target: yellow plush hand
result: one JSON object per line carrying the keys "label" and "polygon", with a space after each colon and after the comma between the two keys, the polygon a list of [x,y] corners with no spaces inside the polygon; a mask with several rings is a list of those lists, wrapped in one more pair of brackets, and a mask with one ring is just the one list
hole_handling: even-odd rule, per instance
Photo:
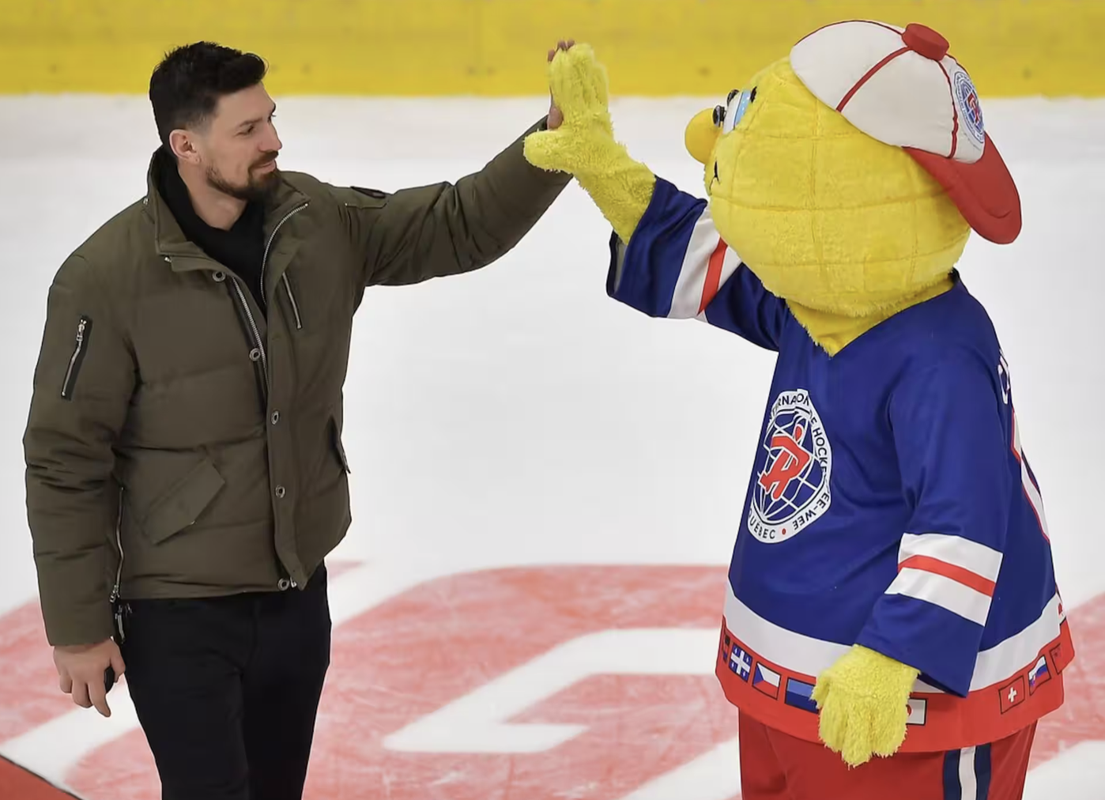
{"label": "yellow plush hand", "polygon": [[605,151],[604,156],[616,145],[608,105],[607,75],[605,69],[596,59],[592,48],[586,44],[580,44],[556,50],[548,68],[549,84],[554,107],[563,117],[556,129],[534,133],[527,137],[524,152],[529,162],[543,169],[561,171],[574,175],[581,171],[586,172],[590,163],[596,160],[596,150]]}
{"label": "yellow plush hand", "polygon": [[556,51],[549,64],[549,82],[554,106],[562,116],[562,121],[554,128],[529,134],[524,144],[524,154],[528,161],[539,168],[570,173],[588,193],[623,241],[628,241],[651,201],[655,178],[648,167],[632,159],[624,147],[615,140],[608,105],[607,75],[588,44],[579,44]]}
{"label": "yellow plush hand", "polygon": [[820,710],[820,738],[831,750],[841,754],[844,761],[854,767],[866,762],[874,755],[889,756],[896,752],[905,739],[908,699],[920,671],[866,648],[857,645],[820,675],[812,695]]}

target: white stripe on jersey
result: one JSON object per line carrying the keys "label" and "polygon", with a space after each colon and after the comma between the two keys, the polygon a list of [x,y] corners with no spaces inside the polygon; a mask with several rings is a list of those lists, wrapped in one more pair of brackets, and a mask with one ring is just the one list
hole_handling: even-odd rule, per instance
{"label": "white stripe on jersey", "polygon": [[915,569],[907,568],[901,570],[885,593],[890,595],[897,594],[934,604],[943,608],[981,626],[985,625],[991,603],[991,597],[948,577],[931,572]]}
{"label": "white stripe on jersey", "polygon": [[959,536],[934,533],[925,534],[905,534],[902,539],[899,551],[899,565],[914,556],[926,556],[965,569],[991,582],[996,582],[1003,557],[1002,553],[984,545]]}
{"label": "white stripe on jersey", "polygon": [[1037,620],[1019,633],[991,648],[981,651],[977,660],[970,687],[971,691],[986,688],[1006,680],[1016,671],[1033,662],[1043,648],[1060,635],[1059,597],[1056,593]]}
{"label": "white stripe on jersey", "polygon": [[[725,618],[729,631],[765,660],[792,671],[816,677],[849,650],[848,646],[808,637],[783,628],[759,616],[735,597],[730,584],[726,579]],[[1055,595],[1035,621],[1021,632],[978,654],[969,690],[976,691],[996,685],[1032,663],[1045,646],[1059,636],[1059,596]],[[915,693],[940,694],[945,692],[918,680],[914,688]]]}
{"label": "white stripe on jersey", "polygon": [[[700,317],[700,310],[711,257],[722,241],[707,206],[693,228],[674,291],[668,317],[674,319],[689,319]],[[727,247],[718,286],[723,285],[739,266],[740,260],[731,249]]]}

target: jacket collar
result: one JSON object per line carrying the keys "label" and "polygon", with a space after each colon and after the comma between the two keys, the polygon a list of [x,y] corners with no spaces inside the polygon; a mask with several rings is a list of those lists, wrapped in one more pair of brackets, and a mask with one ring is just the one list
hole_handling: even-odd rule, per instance
{"label": "jacket collar", "polygon": [[[143,200],[144,211],[153,222],[156,248],[159,255],[177,271],[186,271],[198,269],[217,269],[218,265],[198,246],[187,239],[158,188],[157,173],[161,151],[160,147],[151,157],[146,175],[147,193]],[[264,212],[264,228],[266,244],[270,243],[276,228],[284,217],[297,208],[306,204],[308,197],[289,183],[286,179],[282,179],[273,196],[266,202]]]}

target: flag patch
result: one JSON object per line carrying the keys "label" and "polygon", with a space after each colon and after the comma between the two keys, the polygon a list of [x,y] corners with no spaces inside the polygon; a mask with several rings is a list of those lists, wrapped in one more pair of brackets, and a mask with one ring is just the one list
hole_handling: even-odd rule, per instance
{"label": "flag patch", "polygon": [[1022,674],[1012,681],[999,689],[999,693],[1000,709],[1003,714],[1024,702],[1027,697],[1025,683],[1025,679]]}
{"label": "flag patch", "polygon": [[750,676],[752,667],[752,656],[734,641],[731,647],[731,651],[729,659],[729,668],[743,680],[747,682]]}
{"label": "flag patch", "polygon": [[1047,663],[1046,657],[1042,655],[1028,674],[1028,682],[1030,695],[1034,693],[1037,688],[1050,680],[1051,676]]}
{"label": "flag patch", "polygon": [[815,685],[793,679],[788,677],[786,685],[785,704],[814,713],[818,713],[818,708],[811,696]]}
{"label": "flag patch", "polygon": [[780,687],[780,674],[768,668],[761,663],[757,663],[754,672],[752,683],[753,687],[773,699],[778,699]]}
{"label": "flag patch", "polygon": [[927,714],[927,699],[921,698],[909,698],[907,705],[907,725],[912,725],[921,726],[925,725]]}

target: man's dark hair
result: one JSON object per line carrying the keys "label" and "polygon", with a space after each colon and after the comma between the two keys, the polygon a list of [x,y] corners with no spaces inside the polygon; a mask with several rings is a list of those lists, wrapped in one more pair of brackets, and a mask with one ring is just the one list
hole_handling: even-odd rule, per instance
{"label": "man's dark hair", "polygon": [[154,71],[150,80],[149,95],[160,140],[168,151],[169,134],[175,129],[201,125],[214,111],[221,96],[234,93],[259,84],[266,74],[267,66],[259,56],[208,42],[199,42],[177,48],[168,53]]}

